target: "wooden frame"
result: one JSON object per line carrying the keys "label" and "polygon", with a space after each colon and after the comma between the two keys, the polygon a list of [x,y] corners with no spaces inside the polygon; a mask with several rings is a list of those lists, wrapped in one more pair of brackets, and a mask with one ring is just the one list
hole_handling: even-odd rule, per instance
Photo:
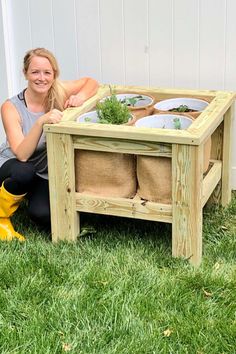
{"label": "wooden frame", "polygon": [[[187,130],[175,130],[143,128],[86,123],[82,124],[74,121],[77,116],[94,108],[98,100],[110,94],[109,87],[104,84],[99,90],[97,95],[90,99],[82,107],[66,109],[61,124],[45,125],[44,129],[47,140],[51,213],[52,237],[53,243],[62,240],[75,241],[80,232],[79,219],[79,212],[87,212],[172,223],[172,254],[176,257],[183,257],[189,259],[192,264],[199,265],[202,257],[202,209],[207,201],[227,206],[231,199],[231,185],[230,181],[231,167],[231,141],[233,106],[235,94],[231,92],[219,91],[211,91],[164,89],[124,86],[115,86],[116,93],[128,92],[132,93],[151,94],[156,101],[174,97],[197,97],[211,101],[208,106]],[[75,192],[75,174],[74,149],[80,149],[111,152],[120,152],[144,155],[159,156],[167,156],[172,158],[172,205],[125,198],[103,198],[80,194]],[[203,144],[212,135],[212,144],[211,167],[207,173],[203,175]]]}

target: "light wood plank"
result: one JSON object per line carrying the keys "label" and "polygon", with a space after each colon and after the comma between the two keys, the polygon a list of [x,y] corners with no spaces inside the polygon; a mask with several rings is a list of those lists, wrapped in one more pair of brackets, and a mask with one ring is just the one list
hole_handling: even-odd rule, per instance
{"label": "light wood plank", "polygon": [[[223,134],[223,121],[217,128],[212,135],[212,136],[211,159],[215,160],[222,161]],[[221,203],[222,183],[221,178],[219,182],[216,186],[214,190],[211,195],[207,201],[207,206],[215,205],[219,205]]]}
{"label": "light wood plank", "polygon": [[135,199],[117,198],[96,196],[76,193],[76,209],[77,211],[94,213],[108,215],[127,217],[138,219],[152,220],[170,223],[172,220],[172,205],[154,203],[134,198]]}
{"label": "light wood plank", "polygon": [[104,137],[108,138],[125,139],[143,141],[157,142],[170,143],[181,143],[194,145],[198,145],[200,139],[186,130],[155,129],[151,128],[140,128],[132,126],[120,125],[99,124],[93,123],[78,123],[72,121],[64,122],[57,124],[50,125],[46,124],[44,127],[44,132],[59,133],[82,136]]}
{"label": "light wood plank", "polygon": [[231,199],[231,166],[232,138],[232,131],[233,111],[233,107],[231,106],[225,114],[224,117],[224,127],[223,140],[223,144],[222,151],[223,149],[222,170],[222,193],[221,200],[222,206],[226,206],[230,203]]}
{"label": "light wood plank", "polygon": [[224,115],[225,113],[233,103],[236,97],[235,93],[230,93],[225,92],[221,93],[217,93],[216,97],[194,122],[188,129],[189,132],[194,134],[200,137],[200,143],[206,141],[208,137],[212,135],[212,134],[224,119]]}
{"label": "light wood plank", "polygon": [[172,254],[176,257],[183,257],[189,260],[193,265],[197,266],[200,264],[202,255],[202,208],[201,204],[203,171],[203,145],[198,146],[200,147],[181,145],[174,145],[172,148],[172,218]]}
{"label": "light wood plank", "polygon": [[48,165],[49,171],[50,204],[51,214],[52,240],[54,242],[61,240],[75,241],[79,232],[79,215],[76,211],[75,198],[75,182],[74,159],[74,151],[71,136],[60,134],[47,134]]}
{"label": "light wood plank", "polygon": [[220,161],[215,160],[211,160],[212,165],[213,164],[206,176],[204,177],[203,182],[202,201],[202,207],[204,206],[213,192],[217,185],[220,181],[221,180],[222,168],[222,162]]}
{"label": "light wood plank", "polygon": [[130,141],[124,139],[120,141],[116,139],[106,138],[79,136],[73,136],[73,144],[75,149],[91,150],[109,152],[129,153],[132,154],[139,155],[158,156],[171,157],[171,144],[167,144],[163,143],[161,144],[138,141]]}

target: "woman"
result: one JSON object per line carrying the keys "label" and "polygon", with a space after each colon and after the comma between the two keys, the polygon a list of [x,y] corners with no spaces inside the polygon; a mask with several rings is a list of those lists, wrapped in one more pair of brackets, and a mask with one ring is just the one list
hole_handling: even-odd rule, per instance
{"label": "woman", "polygon": [[53,54],[44,48],[37,48],[27,52],[24,58],[23,72],[28,83],[27,88],[15,96],[5,101],[1,108],[1,113],[3,124],[6,134],[6,141],[0,147],[0,239],[9,241],[16,238],[23,242],[25,237],[16,232],[11,223],[10,218],[17,209],[24,196],[28,201],[28,211],[31,219],[43,226],[50,226],[50,213],[46,147],[45,137],[43,133],[43,125],[61,122],[64,108],[79,106],[96,93],[98,88],[98,82],[90,78],[82,78],[78,80],[61,82],[58,78],[59,70],[57,62]]}

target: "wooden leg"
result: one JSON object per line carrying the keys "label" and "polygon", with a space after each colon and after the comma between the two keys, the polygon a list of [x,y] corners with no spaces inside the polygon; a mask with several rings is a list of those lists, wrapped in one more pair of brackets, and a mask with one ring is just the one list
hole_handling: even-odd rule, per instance
{"label": "wooden leg", "polygon": [[233,107],[231,106],[227,111],[224,116],[224,128],[223,132],[222,163],[222,189],[221,202],[222,206],[225,206],[229,204],[231,200],[231,172],[232,174],[231,167],[231,156],[232,134],[232,125]]}
{"label": "wooden leg", "polygon": [[173,144],[172,147],[172,209],[172,252],[173,256],[187,258],[193,265],[197,266],[201,263],[202,251],[202,209],[201,204],[203,173],[203,145],[196,146]]}
{"label": "wooden leg", "polygon": [[79,232],[79,214],[76,210],[75,199],[75,182],[74,159],[74,151],[72,141],[72,136],[64,134],[47,133],[47,145],[48,157],[49,179],[50,201],[51,217],[52,239],[53,243],[62,240],[75,241]]}

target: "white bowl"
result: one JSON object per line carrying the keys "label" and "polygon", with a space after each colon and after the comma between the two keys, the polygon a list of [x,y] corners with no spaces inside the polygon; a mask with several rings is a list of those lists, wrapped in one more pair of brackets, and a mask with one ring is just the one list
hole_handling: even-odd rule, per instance
{"label": "white bowl", "polygon": [[191,125],[193,121],[192,119],[185,116],[170,114],[157,114],[155,115],[151,115],[140,119],[135,122],[135,126],[140,128],[145,127],[150,128],[171,129],[177,129],[175,121],[175,119],[178,119],[180,123],[180,128],[177,128],[182,130],[186,129]]}
{"label": "white bowl", "polygon": [[164,100],[159,102],[154,105],[154,108],[161,111],[169,111],[170,109],[177,108],[181,105],[187,105],[190,109],[195,110],[199,112],[202,112],[209,104],[209,103],[203,100],[191,98],[172,98],[174,99],[170,99]]}
{"label": "white bowl", "polygon": [[[134,105],[127,105],[131,108],[139,108],[144,106],[148,106],[152,105],[154,101],[152,97],[145,95],[137,93],[128,93],[124,94],[117,94],[115,95],[119,101],[123,101],[127,99],[133,98],[137,96],[142,96],[142,99],[138,100]],[[108,98],[112,97],[110,96],[108,96],[99,101],[102,102]]]}
{"label": "white bowl", "polygon": [[81,115],[78,117],[77,117],[76,121],[79,123],[99,123],[99,118],[96,111],[92,111],[85,113]]}

